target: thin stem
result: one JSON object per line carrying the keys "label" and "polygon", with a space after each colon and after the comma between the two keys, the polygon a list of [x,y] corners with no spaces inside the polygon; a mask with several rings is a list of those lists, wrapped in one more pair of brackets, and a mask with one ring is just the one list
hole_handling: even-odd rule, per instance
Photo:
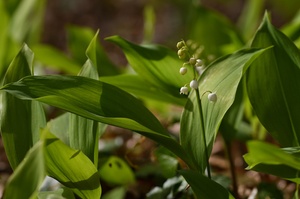
{"label": "thin stem", "polygon": [[197,102],[199,107],[200,116],[202,131],[202,135],[203,143],[205,147],[205,155],[207,167],[208,178],[211,179],[211,173],[209,164],[209,160],[208,149],[206,141],[206,137],[204,124],[204,120],[202,108],[202,104],[201,102],[199,89],[195,89],[196,91]]}
{"label": "thin stem", "polygon": [[231,151],[232,151],[231,148],[232,144],[231,146],[231,141],[229,141],[225,140],[226,149],[229,162],[230,166],[230,171],[232,180],[233,192],[233,193],[236,198],[240,198],[238,196],[238,191],[237,180],[235,171],[235,167]]}

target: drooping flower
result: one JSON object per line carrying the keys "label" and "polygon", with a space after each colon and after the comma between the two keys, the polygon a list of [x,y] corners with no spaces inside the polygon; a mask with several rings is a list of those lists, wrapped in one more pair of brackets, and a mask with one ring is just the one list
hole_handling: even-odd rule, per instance
{"label": "drooping flower", "polygon": [[179,71],[181,75],[185,75],[187,72],[187,67],[184,66],[180,68],[180,71]]}
{"label": "drooping flower", "polygon": [[188,95],[189,90],[188,87],[184,86],[182,88],[181,86],[180,93],[181,94]]}
{"label": "drooping flower", "polygon": [[217,101],[217,97],[216,93],[212,92],[214,93],[209,93],[208,96],[208,100],[212,102],[216,102]]}
{"label": "drooping flower", "polygon": [[192,80],[190,83],[190,87],[194,89],[198,89],[198,81],[196,80]]}

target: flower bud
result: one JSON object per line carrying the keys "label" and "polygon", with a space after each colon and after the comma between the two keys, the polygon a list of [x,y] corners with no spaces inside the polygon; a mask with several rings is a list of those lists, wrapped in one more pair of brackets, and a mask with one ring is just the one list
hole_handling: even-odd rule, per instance
{"label": "flower bud", "polygon": [[190,87],[194,89],[198,89],[198,84],[197,80],[192,80],[190,83]]}
{"label": "flower bud", "polygon": [[186,56],[186,54],[185,49],[179,49],[177,55],[178,53],[178,55],[180,59],[184,59]]}
{"label": "flower bud", "polygon": [[185,45],[183,41],[179,41],[181,42],[178,42],[176,46],[177,46],[177,49],[182,49],[180,48],[184,47],[184,45]]}
{"label": "flower bud", "polygon": [[208,100],[212,102],[216,102],[217,101],[217,97],[216,93],[212,93],[208,94]]}
{"label": "flower bud", "polygon": [[189,90],[188,89],[185,85],[184,87],[181,87],[180,92],[180,94],[188,95]]}
{"label": "flower bud", "polygon": [[181,75],[185,75],[187,73],[187,69],[184,65],[183,67],[181,67],[179,72],[180,72]]}
{"label": "flower bud", "polygon": [[190,58],[189,62],[191,65],[195,65],[196,63],[196,58],[192,57],[193,58]]}
{"label": "flower bud", "polygon": [[197,59],[195,65],[196,66],[202,66],[203,65],[203,61],[201,59]]}

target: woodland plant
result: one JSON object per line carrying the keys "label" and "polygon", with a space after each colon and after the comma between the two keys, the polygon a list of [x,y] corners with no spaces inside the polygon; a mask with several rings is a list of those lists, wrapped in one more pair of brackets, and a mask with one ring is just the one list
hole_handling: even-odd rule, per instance
{"label": "woodland plant", "polygon": [[[219,49],[213,57],[210,51],[214,47],[200,46],[195,42],[181,41],[177,43],[177,54],[172,50],[160,45],[140,45],[134,44],[118,36],[113,36],[106,39],[121,48],[135,73],[122,73],[113,68],[113,64],[104,56],[103,50],[97,40],[98,32],[94,35],[89,31],[73,28],[69,29],[71,35],[81,39],[85,34],[91,40],[82,56],[72,44],[70,50],[78,60],[84,60],[82,67],[74,74],[75,69],[66,69],[72,75],[34,75],[34,53],[25,43],[8,67],[3,78],[1,126],[2,139],[9,162],[14,171],[6,185],[3,198],[15,199],[24,198],[100,198],[102,194],[101,181],[121,186],[115,192],[121,193],[119,197],[124,197],[128,185],[136,182],[134,174],[126,162],[120,158],[111,156],[100,163],[98,147],[100,139],[108,124],[131,130],[153,140],[161,146],[156,152],[162,169],[168,179],[162,187],[158,187],[147,194],[149,198],[162,197],[175,197],[178,192],[184,193],[191,198],[190,193],[197,198],[239,198],[236,186],[235,171],[231,169],[232,181],[232,188],[218,182],[209,162],[216,136],[220,131],[228,147],[242,130],[243,117],[253,124],[256,117],[277,142],[279,147],[263,141],[253,140],[247,142],[249,152],[243,156],[249,169],[278,176],[284,179],[294,182],[297,186],[295,198],[298,198],[298,191],[300,163],[299,155],[300,125],[298,121],[300,108],[298,91],[300,87],[300,57],[298,48],[291,39],[272,25],[266,13],[254,36],[250,47],[245,48],[229,28],[226,36],[231,35],[232,42],[221,49],[232,49],[234,44],[237,51],[213,60],[211,58],[223,53]],[[143,102],[148,100],[153,100],[182,107],[179,140],[168,132]],[[65,63],[72,62],[46,46],[35,46],[40,62],[49,62],[41,52],[48,52],[54,59],[58,57]],[[47,122],[44,104],[56,107],[67,112]],[[62,185],[56,190],[45,191],[40,188],[46,176],[52,177]],[[216,17],[205,10],[199,14],[216,21]],[[289,34],[295,36],[298,30],[290,29]],[[228,151],[229,161],[234,165]],[[225,26],[222,20],[217,22]],[[109,198],[111,194],[102,196]]]}

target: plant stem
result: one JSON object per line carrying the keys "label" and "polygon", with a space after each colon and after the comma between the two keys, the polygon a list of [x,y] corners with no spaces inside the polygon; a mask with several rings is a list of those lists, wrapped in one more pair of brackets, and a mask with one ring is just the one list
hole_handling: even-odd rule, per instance
{"label": "plant stem", "polygon": [[196,95],[197,101],[199,108],[200,116],[202,131],[202,135],[203,143],[205,147],[205,156],[207,167],[208,178],[211,179],[211,173],[210,169],[209,162],[208,147],[206,141],[206,137],[204,124],[204,120],[202,106],[200,95],[199,89],[195,89],[196,91]]}
{"label": "plant stem", "polygon": [[235,197],[238,198],[239,198],[238,195],[238,189],[236,175],[235,171],[235,167],[231,151],[231,141],[225,140],[226,149],[229,162],[230,166],[230,170],[232,181],[233,190],[232,190]]}

